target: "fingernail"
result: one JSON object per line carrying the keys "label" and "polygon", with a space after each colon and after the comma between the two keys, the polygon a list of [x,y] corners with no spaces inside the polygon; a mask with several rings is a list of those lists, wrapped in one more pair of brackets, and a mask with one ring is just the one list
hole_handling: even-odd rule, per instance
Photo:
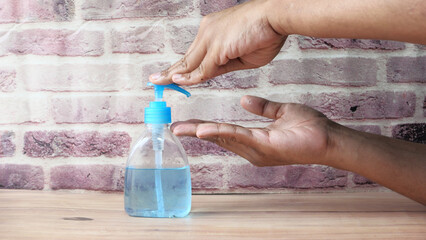
{"label": "fingernail", "polygon": [[179,82],[187,80],[182,74],[175,74],[172,76],[172,80],[175,81]]}
{"label": "fingernail", "polygon": [[153,74],[149,77],[153,80],[159,80],[161,76],[161,73],[155,73]]}
{"label": "fingernail", "polygon": [[172,131],[172,133],[176,135],[177,136],[180,134],[178,125],[177,127],[174,127]]}

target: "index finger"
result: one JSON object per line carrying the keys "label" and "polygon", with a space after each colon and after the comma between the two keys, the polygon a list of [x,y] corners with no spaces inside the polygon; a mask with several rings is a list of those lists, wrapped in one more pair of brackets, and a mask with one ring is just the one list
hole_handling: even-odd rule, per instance
{"label": "index finger", "polygon": [[188,121],[178,122],[174,123],[171,128],[174,134],[178,136],[188,136],[197,137],[201,139],[217,138],[232,139],[237,142],[250,146],[255,145],[256,141],[251,130],[247,128],[238,125],[223,123],[210,122],[199,120],[194,119]]}
{"label": "index finger", "polygon": [[152,83],[160,85],[164,85],[174,83],[172,76],[175,74],[185,74],[191,72],[195,69],[198,68],[207,53],[207,50],[204,44],[198,40],[198,35],[185,54],[184,57],[167,69],[161,72],[155,73],[150,75],[149,79]]}

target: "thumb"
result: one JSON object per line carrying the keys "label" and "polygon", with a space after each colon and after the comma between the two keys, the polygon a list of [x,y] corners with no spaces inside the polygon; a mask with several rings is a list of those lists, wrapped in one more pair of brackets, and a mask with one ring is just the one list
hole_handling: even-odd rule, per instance
{"label": "thumb", "polygon": [[243,108],[248,111],[254,114],[268,118],[273,119],[277,119],[281,117],[284,113],[284,108],[286,104],[284,103],[275,102],[262,98],[259,97],[246,95],[241,98],[240,103]]}

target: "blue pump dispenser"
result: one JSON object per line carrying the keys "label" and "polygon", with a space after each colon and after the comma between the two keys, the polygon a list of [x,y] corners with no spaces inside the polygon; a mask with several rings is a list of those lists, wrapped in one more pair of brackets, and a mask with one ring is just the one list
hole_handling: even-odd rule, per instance
{"label": "blue pump dispenser", "polygon": [[155,94],[155,101],[150,102],[149,107],[145,108],[145,112],[144,119],[145,123],[152,124],[166,124],[171,123],[171,109],[167,105],[165,101],[163,101],[163,92],[166,88],[174,90],[182,93],[189,97],[192,95],[189,92],[181,88],[175,84],[163,85],[157,85],[152,83],[148,83],[148,86],[154,86]]}

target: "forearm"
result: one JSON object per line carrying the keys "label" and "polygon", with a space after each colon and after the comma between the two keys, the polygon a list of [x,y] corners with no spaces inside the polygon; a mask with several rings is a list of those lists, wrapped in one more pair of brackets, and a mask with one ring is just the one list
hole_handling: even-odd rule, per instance
{"label": "forearm", "polygon": [[294,34],[304,35],[313,37],[334,38],[384,39],[410,42],[422,44],[426,44],[426,0],[341,0],[337,1],[333,0],[271,0],[266,3],[269,4],[267,17],[272,27],[278,32],[285,35]]}
{"label": "forearm", "polygon": [[375,182],[426,205],[426,145],[413,143],[372,134],[356,131],[339,125],[332,131],[330,145],[330,150],[327,164],[334,167],[355,172],[366,177]]}

